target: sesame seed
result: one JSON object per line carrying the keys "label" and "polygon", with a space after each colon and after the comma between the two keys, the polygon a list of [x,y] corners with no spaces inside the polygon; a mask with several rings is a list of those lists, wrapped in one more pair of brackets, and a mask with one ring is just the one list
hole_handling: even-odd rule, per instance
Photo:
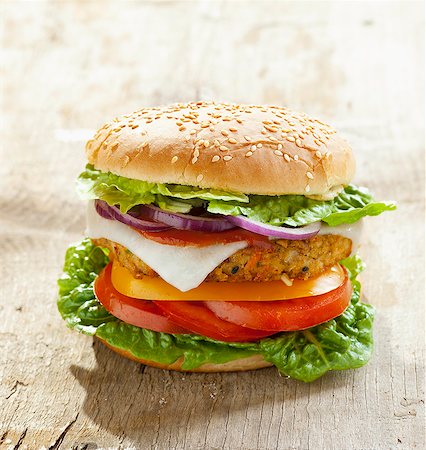
{"label": "sesame seed", "polygon": [[201,128],[206,128],[210,126],[210,123],[208,122],[202,122],[201,124]]}
{"label": "sesame seed", "polygon": [[197,182],[203,181],[202,180],[204,176],[201,174],[200,173],[197,177],[196,181],[197,179]]}
{"label": "sesame seed", "polygon": [[118,143],[114,144],[111,148],[111,152],[113,152],[118,148],[119,144]]}
{"label": "sesame seed", "polygon": [[284,154],[284,159],[289,162],[290,162],[290,158],[288,154]]}
{"label": "sesame seed", "polygon": [[269,136],[269,139],[274,142],[277,142],[279,140],[273,136]]}
{"label": "sesame seed", "polygon": [[124,159],[123,157],[124,160],[122,162],[121,167],[125,167],[130,161],[130,159],[128,155],[124,155]]}
{"label": "sesame seed", "polygon": [[308,185],[305,187],[305,191],[308,192],[310,191],[310,186]]}
{"label": "sesame seed", "polygon": [[228,161],[232,159],[232,156],[231,155],[227,155],[223,157],[224,161]]}
{"label": "sesame seed", "polygon": [[278,130],[277,127],[273,126],[265,125],[265,127],[268,131],[272,132],[276,132]]}
{"label": "sesame seed", "polygon": [[186,130],[186,127],[183,125],[179,127],[179,131],[183,131]]}
{"label": "sesame seed", "polygon": [[251,148],[252,151],[254,151],[258,148],[257,147],[256,145],[252,145]]}
{"label": "sesame seed", "polygon": [[213,162],[213,163],[218,161],[220,160],[220,156],[219,155],[215,155],[215,157],[214,155],[211,161]]}
{"label": "sesame seed", "polygon": [[205,140],[204,143],[203,142],[205,148],[207,148],[211,145],[210,144],[209,140]]}
{"label": "sesame seed", "polygon": [[136,124],[134,125],[130,128],[135,129],[139,127],[139,124]]}
{"label": "sesame seed", "polygon": [[195,149],[194,152],[194,157],[198,158],[198,157],[200,153],[198,149]]}
{"label": "sesame seed", "polygon": [[196,141],[196,145],[200,145],[200,146],[204,144],[204,140],[203,139],[199,139],[201,140]]}
{"label": "sesame seed", "polygon": [[219,147],[221,151],[225,151],[229,150],[229,148],[223,145],[222,145]]}
{"label": "sesame seed", "polygon": [[196,134],[196,130],[194,129],[193,128],[190,132],[191,136],[192,135]]}
{"label": "sesame seed", "polygon": [[312,173],[308,171],[306,174],[306,175],[309,179],[313,179],[314,177]]}
{"label": "sesame seed", "polygon": [[233,127],[231,127],[228,129],[232,132],[237,132],[238,131],[237,128]]}
{"label": "sesame seed", "polygon": [[277,150],[276,151],[275,149],[274,154],[278,156],[283,156],[283,153],[281,151]]}
{"label": "sesame seed", "polygon": [[314,139],[314,142],[319,146],[321,146],[321,141],[317,140],[319,139]]}
{"label": "sesame seed", "polygon": [[221,130],[221,134],[225,136],[228,136],[229,135],[228,131],[224,130]]}
{"label": "sesame seed", "polygon": [[214,145],[216,146],[220,146],[220,142],[216,139],[214,141]]}
{"label": "sesame seed", "polygon": [[177,162],[178,158],[178,156],[174,156],[171,160],[172,165],[173,164]]}
{"label": "sesame seed", "polygon": [[277,150],[281,150],[283,147],[283,145],[282,144],[278,144],[277,148],[279,149]]}
{"label": "sesame seed", "polygon": [[319,151],[316,151],[315,154],[320,160],[322,156],[322,153]]}
{"label": "sesame seed", "polygon": [[249,157],[253,155],[253,152],[252,151],[248,151],[245,155],[247,157]]}
{"label": "sesame seed", "polygon": [[293,157],[296,162],[299,158],[300,157],[296,154],[297,155],[293,155],[295,156]]}
{"label": "sesame seed", "polygon": [[210,126],[209,129],[211,132],[214,132],[215,130],[214,126]]}
{"label": "sesame seed", "polygon": [[297,146],[300,147],[302,147],[302,141],[300,139],[296,139],[296,141],[295,141]]}
{"label": "sesame seed", "polygon": [[262,148],[263,146],[263,144],[262,143],[258,143],[257,146],[257,148]]}
{"label": "sesame seed", "polygon": [[247,140],[249,143],[251,141],[251,137],[249,136],[244,136],[245,140]]}
{"label": "sesame seed", "polygon": [[292,136],[287,136],[286,139],[291,142],[295,142],[295,138]]}
{"label": "sesame seed", "polygon": [[195,164],[197,162],[198,158],[195,156],[194,156],[191,161],[192,164]]}
{"label": "sesame seed", "polygon": [[229,137],[228,142],[232,144],[236,144],[237,142],[237,140],[233,138],[230,138]]}

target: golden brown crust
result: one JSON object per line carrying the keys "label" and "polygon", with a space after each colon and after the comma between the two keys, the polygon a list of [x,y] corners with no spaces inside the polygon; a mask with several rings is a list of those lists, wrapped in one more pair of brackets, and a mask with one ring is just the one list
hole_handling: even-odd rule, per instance
{"label": "golden brown crust", "polygon": [[244,371],[253,370],[272,366],[272,364],[264,360],[261,355],[256,355],[246,358],[239,359],[220,364],[207,363],[191,370],[182,369],[183,358],[179,358],[176,362],[168,365],[146,360],[140,359],[129,352],[115,347],[98,337],[98,339],[110,349],[127,358],[146,365],[161,369],[178,371],[183,372],[221,372]]}
{"label": "golden brown crust", "polygon": [[[320,235],[307,240],[294,241],[288,240],[277,240],[270,248],[248,247],[237,252],[225,260],[207,276],[206,281],[232,282],[249,281],[266,281],[279,280],[284,273],[290,278],[307,279],[317,276],[351,254],[352,243],[350,239],[337,235]],[[120,264],[129,270],[136,279],[145,276],[155,277],[159,275],[129,250],[117,243],[102,238],[94,240],[95,245],[108,248],[111,252],[110,259],[116,258]]]}
{"label": "golden brown crust", "polygon": [[351,181],[355,168],[354,158],[350,146],[331,127],[303,113],[297,113],[285,108],[270,106],[236,105],[208,102],[200,102],[174,105],[158,108],[145,108],[128,115],[122,116],[103,126],[87,144],[86,150],[89,161],[98,169],[135,179],[161,183],[171,183],[219,189],[250,194],[277,195],[290,194],[332,196],[343,186]]}

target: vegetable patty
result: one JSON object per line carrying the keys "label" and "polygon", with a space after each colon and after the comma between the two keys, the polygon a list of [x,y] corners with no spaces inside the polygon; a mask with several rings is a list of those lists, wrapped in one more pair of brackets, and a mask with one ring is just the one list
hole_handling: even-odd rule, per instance
{"label": "vegetable patty", "polygon": [[[306,279],[317,276],[328,268],[350,255],[352,244],[350,239],[337,235],[320,235],[307,240],[275,240],[270,248],[263,248],[252,246],[238,251],[219,265],[207,276],[206,281],[232,282],[249,281],[261,282],[266,281],[279,280],[284,274],[291,278]],[[155,277],[159,275],[140,259],[123,246],[107,239],[95,239],[93,244],[110,249],[110,259],[116,259],[126,268],[130,271],[135,278],[146,276]]]}

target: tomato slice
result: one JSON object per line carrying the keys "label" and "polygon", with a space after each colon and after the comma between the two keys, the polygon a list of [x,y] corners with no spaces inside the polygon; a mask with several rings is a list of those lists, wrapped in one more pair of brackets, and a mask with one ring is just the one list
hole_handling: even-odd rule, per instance
{"label": "tomato slice", "polygon": [[152,302],[128,297],[118,292],[111,283],[111,262],[103,270],[96,279],[94,285],[94,292],[97,298],[100,302],[112,315],[129,324],[155,331],[175,334],[188,333],[188,331],[175,323],[163,315],[162,311]]}
{"label": "tomato slice", "polygon": [[127,323],[143,328],[169,333],[193,333],[219,340],[233,342],[254,341],[281,331],[303,330],[327,321],[341,314],[348,306],[352,292],[352,287],[345,268],[343,282],[336,288],[326,293],[318,295],[281,301],[163,301],[149,301],[132,298],[120,293],[114,288],[111,278],[111,263],[99,275],[95,281],[94,290],[96,297],[111,314]]}
{"label": "tomato slice", "polygon": [[134,229],[139,233],[146,238],[165,245],[184,246],[197,246],[201,247],[218,244],[223,244],[241,241],[245,241],[252,246],[259,246],[265,248],[270,248],[274,247],[273,242],[267,237],[239,228],[213,233],[198,231],[172,229],[169,230],[153,232]]}
{"label": "tomato slice", "polygon": [[300,330],[312,327],[337,317],[348,307],[352,293],[352,286],[345,269],[345,277],[343,283],[337,288],[324,294],[314,296],[282,301],[266,302],[243,301],[217,302],[203,302],[205,306],[221,319],[242,326],[260,330],[281,331],[291,331]]}
{"label": "tomato slice", "polygon": [[153,301],[163,312],[166,316],[178,324],[194,333],[209,337],[213,339],[232,342],[254,341],[276,333],[276,332],[256,330],[240,326],[225,320],[220,319],[201,302],[173,301]]}

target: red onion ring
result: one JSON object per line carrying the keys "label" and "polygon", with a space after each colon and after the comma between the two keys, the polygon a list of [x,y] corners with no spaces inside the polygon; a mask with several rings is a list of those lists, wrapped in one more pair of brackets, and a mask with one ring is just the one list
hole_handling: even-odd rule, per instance
{"label": "red onion ring", "polygon": [[144,216],[149,218],[166,224],[177,229],[184,230],[212,232],[219,232],[234,228],[236,227],[227,220],[227,216],[210,217],[194,216],[188,214],[172,213],[153,205],[141,205],[140,210]]}
{"label": "red onion ring", "polygon": [[301,240],[308,239],[316,235],[319,231],[321,226],[321,222],[316,222],[297,228],[293,228],[278,226],[274,226],[250,219],[243,216],[226,216],[228,221],[239,227],[258,234],[266,236],[291,240]]}
{"label": "red onion ring", "polygon": [[117,207],[108,205],[107,203],[101,200],[96,200],[95,203],[96,210],[99,215],[107,219],[116,220],[137,229],[144,231],[162,231],[166,230],[170,228],[170,226],[150,220],[146,220],[140,219],[129,214],[125,214],[121,213]]}
{"label": "red onion ring", "polygon": [[319,231],[321,226],[321,222],[316,222],[302,227],[294,228],[270,225],[241,216],[228,216],[208,217],[194,216],[186,214],[172,213],[153,205],[139,205],[138,212],[123,214],[117,207],[108,205],[106,202],[96,199],[95,204],[98,214],[107,219],[119,221],[134,228],[144,231],[164,231],[172,227],[176,229],[185,230],[209,232],[219,232],[238,227],[242,228],[257,234],[274,238],[278,238],[292,240],[301,240],[308,239],[316,235]]}

